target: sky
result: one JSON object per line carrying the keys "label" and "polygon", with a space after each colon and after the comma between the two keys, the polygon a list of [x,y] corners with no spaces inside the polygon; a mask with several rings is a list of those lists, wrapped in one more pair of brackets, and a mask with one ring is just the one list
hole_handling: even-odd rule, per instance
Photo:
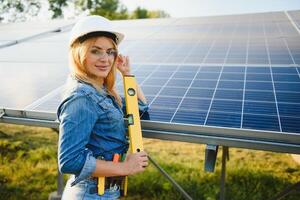
{"label": "sky", "polygon": [[120,0],[128,9],[130,11],[134,10],[138,6],[145,8],[149,10],[162,10],[166,12],[172,16],[170,17],[185,17],[204,16],[223,15],[234,14],[253,13],[274,11],[291,10],[300,10],[300,0]]}

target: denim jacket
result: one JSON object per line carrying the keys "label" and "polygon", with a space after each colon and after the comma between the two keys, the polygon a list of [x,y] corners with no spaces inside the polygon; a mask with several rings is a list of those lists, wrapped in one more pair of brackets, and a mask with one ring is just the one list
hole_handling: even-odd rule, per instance
{"label": "denim jacket", "polygon": [[[126,152],[128,148],[128,142],[126,136],[126,131],[123,116],[124,116],[123,111],[116,102],[114,97],[105,92],[105,87],[100,93],[91,85],[72,77],[68,80],[67,87],[67,91],[64,98],[57,111],[58,119],[60,123],[59,129],[58,160],[59,171],[63,173],[75,174],[75,181],[71,184],[74,185],[91,176],[96,166],[96,159],[99,155],[103,159],[108,160],[112,160],[113,154],[118,153],[120,154]],[[148,105],[139,100],[139,107],[140,111],[147,111]],[[122,99],[123,107],[125,106],[124,99]]]}

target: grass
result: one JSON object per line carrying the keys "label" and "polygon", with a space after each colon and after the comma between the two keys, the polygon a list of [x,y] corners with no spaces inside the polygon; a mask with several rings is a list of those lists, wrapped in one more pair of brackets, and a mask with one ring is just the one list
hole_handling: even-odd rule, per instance
{"label": "grass", "polygon": [[[57,141],[57,133],[50,129],[14,125],[0,124],[0,199],[10,200],[19,199],[47,199],[49,194],[56,190],[56,183],[57,169],[56,165]],[[285,188],[300,180],[300,168],[289,154],[267,152],[242,149],[230,148],[230,159],[227,163],[226,186],[226,199],[235,200],[265,200],[269,199]],[[208,173],[204,172],[204,157],[205,145],[149,139],[144,139],[144,145],[146,150],[194,199],[205,200],[209,200],[218,199],[221,162],[221,150],[218,155],[216,169],[214,173]],[[129,194],[126,200],[155,199],[163,200],[176,199],[183,199],[180,194],[172,186],[151,164],[144,173],[129,177]],[[300,191],[295,191],[283,199],[288,200],[299,200]]]}

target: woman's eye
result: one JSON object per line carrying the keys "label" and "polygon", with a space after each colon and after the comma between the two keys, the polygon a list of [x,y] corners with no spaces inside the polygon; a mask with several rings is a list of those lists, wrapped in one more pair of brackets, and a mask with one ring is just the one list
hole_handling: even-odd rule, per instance
{"label": "woman's eye", "polygon": [[92,52],[90,53],[95,54],[99,54],[101,52],[95,49],[94,49],[90,51]]}
{"label": "woman's eye", "polygon": [[114,50],[109,50],[108,49],[107,54],[111,56],[116,56],[117,52]]}

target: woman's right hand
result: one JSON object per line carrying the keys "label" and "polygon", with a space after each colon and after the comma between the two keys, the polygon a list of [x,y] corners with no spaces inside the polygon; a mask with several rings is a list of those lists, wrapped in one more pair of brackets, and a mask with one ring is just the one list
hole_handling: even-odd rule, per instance
{"label": "woman's right hand", "polygon": [[141,152],[134,153],[132,154],[128,154],[124,163],[125,170],[127,175],[132,175],[141,172],[143,172],[148,165],[148,156],[146,152],[145,151],[141,151]]}

